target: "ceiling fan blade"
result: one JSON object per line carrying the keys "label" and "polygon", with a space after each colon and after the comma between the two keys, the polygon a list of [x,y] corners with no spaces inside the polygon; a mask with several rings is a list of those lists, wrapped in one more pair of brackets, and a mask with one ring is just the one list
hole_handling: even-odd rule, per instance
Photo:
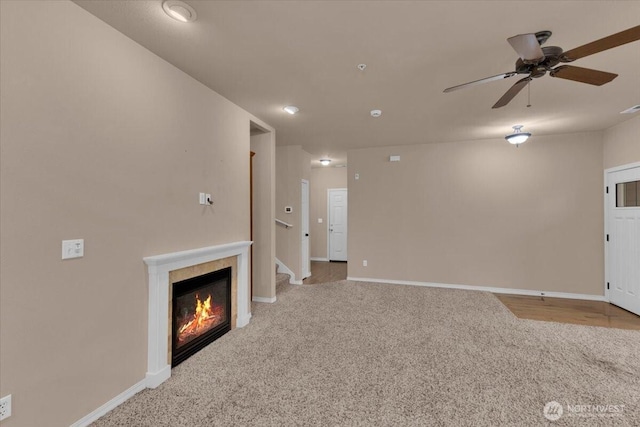
{"label": "ceiling fan blade", "polygon": [[467,87],[473,86],[489,82],[503,79],[511,77],[518,73],[514,72],[508,72],[510,73],[505,73],[489,77],[474,81],[447,88],[443,91],[446,93],[450,92]]}
{"label": "ceiling fan blade", "polygon": [[532,79],[529,75],[528,77],[522,79],[515,83],[492,107],[494,109],[502,107],[506,105],[526,86]]}
{"label": "ceiling fan blade", "polygon": [[569,65],[563,65],[556,68],[550,72],[551,76],[599,86],[608,83],[618,76],[617,74]]}
{"label": "ceiling fan blade", "polygon": [[584,57],[628,43],[640,40],[640,25],[635,27],[622,31],[576,48],[563,53],[562,62],[569,62]]}
{"label": "ceiling fan blade", "polygon": [[544,55],[537,38],[535,34],[521,34],[507,39],[507,40],[523,61],[533,62],[544,59]]}

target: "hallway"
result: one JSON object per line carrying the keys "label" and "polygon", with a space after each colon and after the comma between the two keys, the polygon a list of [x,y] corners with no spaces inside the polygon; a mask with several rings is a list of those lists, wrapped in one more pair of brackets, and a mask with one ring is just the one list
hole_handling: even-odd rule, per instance
{"label": "hallway", "polygon": [[335,262],[311,261],[311,276],[303,280],[303,284],[307,285],[339,281],[342,280],[346,280],[347,276],[347,262]]}

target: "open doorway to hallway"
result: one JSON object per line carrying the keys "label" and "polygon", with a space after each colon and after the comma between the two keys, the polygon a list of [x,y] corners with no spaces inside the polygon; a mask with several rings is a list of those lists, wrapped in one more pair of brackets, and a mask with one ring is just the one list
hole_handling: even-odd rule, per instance
{"label": "open doorway to hallway", "polygon": [[307,285],[310,284],[316,284],[332,282],[343,280],[346,280],[347,276],[347,262],[337,262],[315,261],[311,261],[311,276],[303,280],[303,284]]}

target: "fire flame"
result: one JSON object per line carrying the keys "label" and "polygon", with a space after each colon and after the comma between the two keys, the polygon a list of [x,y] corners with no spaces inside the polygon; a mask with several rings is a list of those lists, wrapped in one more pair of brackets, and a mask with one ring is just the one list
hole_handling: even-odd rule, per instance
{"label": "fire flame", "polygon": [[196,294],[196,309],[192,319],[178,329],[178,338],[181,342],[184,338],[198,333],[201,328],[209,328],[211,325],[211,320],[216,317],[213,312],[211,304],[211,294],[202,302],[200,299],[198,294]]}

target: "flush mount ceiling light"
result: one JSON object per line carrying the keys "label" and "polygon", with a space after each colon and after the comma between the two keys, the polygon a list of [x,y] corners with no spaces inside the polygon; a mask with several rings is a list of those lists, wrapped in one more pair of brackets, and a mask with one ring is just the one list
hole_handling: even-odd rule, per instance
{"label": "flush mount ceiling light", "polygon": [[320,159],[320,163],[324,166],[328,166],[331,162],[331,161],[332,160],[324,158],[326,159]]}
{"label": "flush mount ceiling light", "polygon": [[514,133],[513,133],[504,137],[510,143],[517,146],[523,143],[528,140],[531,135],[531,133],[526,132],[522,132],[523,125],[515,125],[513,127]]}
{"label": "flush mount ceiling light", "polygon": [[289,114],[293,115],[297,113],[299,110],[299,108],[295,106],[291,105],[283,107],[285,108],[282,109]]}
{"label": "flush mount ceiling light", "polygon": [[371,111],[370,113],[372,117],[376,118],[381,116],[383,111],[376,109]]}
{"label": "flush mount ceiling light", "polygon": [[197,16],[196,12],[191,6],[187,4],[182,1],[176,0],[165,0],[162,5],[164,11],[171,17],[181,22],[192,22],[196,20]]}

